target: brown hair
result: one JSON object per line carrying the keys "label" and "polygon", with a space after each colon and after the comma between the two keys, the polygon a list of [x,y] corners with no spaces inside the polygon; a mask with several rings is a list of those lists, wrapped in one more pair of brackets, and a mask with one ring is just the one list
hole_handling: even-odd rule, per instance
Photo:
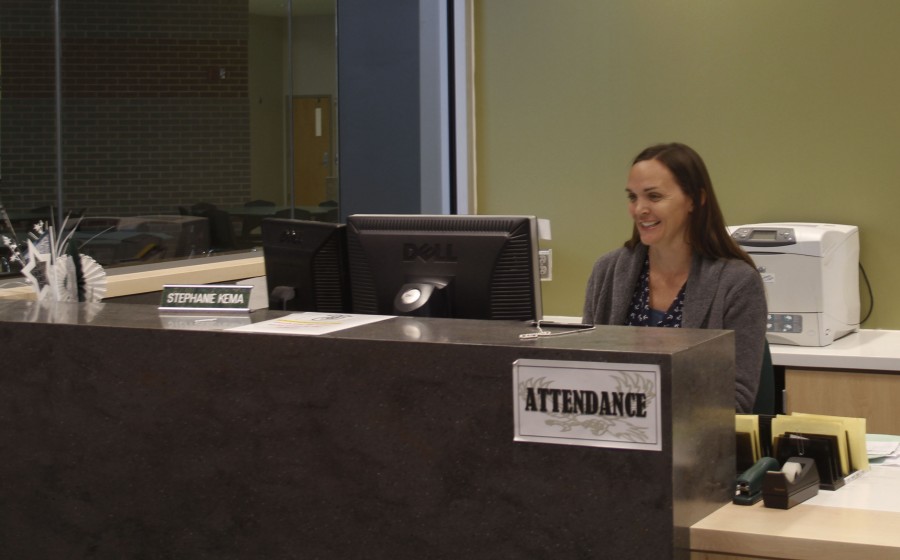
{"label": "brown hair", "polygon": [[[684,193],[693,202],[694,210],[691,214],[688,236],[688,242],[694,251],[708,258],[730,258],[741,259],[755,268],[753,261],[740,247],[727,232],[723,215],[717,201],[707,169],[702,159],[696,151],[686,145],[678,143],[652,145],[645,149],[634,158],[632,165],[649,160],[657,160],[669,170]],[[629,248],[633,248],[641,242],[636,226],[634,226],[632,236],[624,245]]]}

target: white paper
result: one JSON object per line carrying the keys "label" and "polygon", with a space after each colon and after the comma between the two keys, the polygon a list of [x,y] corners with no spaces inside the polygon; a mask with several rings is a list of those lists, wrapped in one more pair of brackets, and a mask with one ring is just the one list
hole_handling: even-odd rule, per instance
{"label": "white paper", "polygon": [[900,449],[900,442],[896,441],[867,441],[866,445],[868,457],[871,459],[892,456],[897,454]]}
{"label": "white paper", "polygon": [[346,314],[308,312],[301,312],[288,315],[283,317],[227,329],[231,331],[305,335],[317,335],[326,334],[388,319],[393,316],[376,315]]}
{"label": "white paper", "polygon": [[900,502],[896,498],[900,493],[900,469],[876,466],[868,471],[856,471],[861,473],[836,491],[819,490],[818,494],[807,500],[804,504],[820,506],[893,512],[900,513]]}

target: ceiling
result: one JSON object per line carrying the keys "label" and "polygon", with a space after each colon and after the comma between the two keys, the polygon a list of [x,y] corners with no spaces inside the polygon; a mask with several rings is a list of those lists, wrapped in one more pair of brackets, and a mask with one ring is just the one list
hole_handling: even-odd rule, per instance
{"label": "ceiling", "polygon": [[[294,16],[315,15],[331,15],[335,14],[335,5],[337,0],[292,0],[292,12]],[[289,0],[249,0],[249,12],[255,14],[275,16],[283,17],[287,12],[287,5]]]}

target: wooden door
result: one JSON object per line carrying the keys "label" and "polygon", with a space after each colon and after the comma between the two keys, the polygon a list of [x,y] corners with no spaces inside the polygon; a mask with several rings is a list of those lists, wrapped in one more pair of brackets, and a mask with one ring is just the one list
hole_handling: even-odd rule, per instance
{"label": "wooden door", "polygon": [[326,178],[332,175],[331,171],[333,158],[331,142],[332,135],[331,118],[331,96],[318,96],[314,97],[293,97],[294,187],[295,206],[317,205],[326,199]]}

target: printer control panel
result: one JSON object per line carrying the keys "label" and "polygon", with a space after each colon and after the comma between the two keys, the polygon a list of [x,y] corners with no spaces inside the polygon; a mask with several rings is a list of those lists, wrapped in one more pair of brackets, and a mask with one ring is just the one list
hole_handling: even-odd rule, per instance
{"label": "printer control panel", "polygon": [[731,234],[740,246],[765,247],[783,246],[796,244],[796,236],[793,228],[773,227],[740,227]]}
{"label": "printer control panel", "polygon": [[767,323],[766,328],[767,332],[784,333],[801,333],[803,330],[803,316],[796,314],[768,313],[767,318]]}

